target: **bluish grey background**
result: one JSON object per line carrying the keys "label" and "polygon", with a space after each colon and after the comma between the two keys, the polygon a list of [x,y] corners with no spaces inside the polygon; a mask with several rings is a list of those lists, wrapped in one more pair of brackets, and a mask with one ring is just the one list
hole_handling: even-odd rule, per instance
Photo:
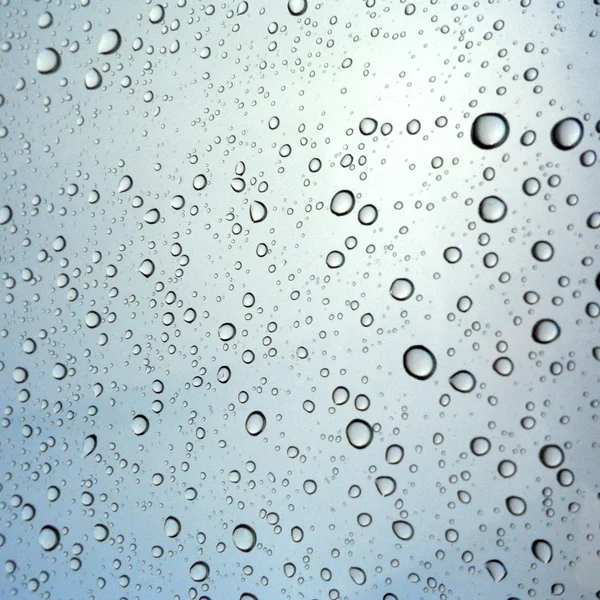
{"label": "bluish grey background", "polygon": [[[2,415],[0,497],[0,598],[79,598],[343,599],[594,598],[599,591],[599,312],[599,166],[588,151],[598,152],[599,63],[597,30],[600,8],[592,0],[475,2],[354,0],[237,2],[80,0],[47,2],[3,0],[0,7],[0,255],[2,282],[0,349]],[[482,150],[472,142],[472,123],[485,112],[502,114],[511,128],[504,144]],[[408,347],[422,344],[436,357],[436,371],[425,381],[410,376],[402,363]],[[568,116],[582,122],[583,139],[565,152],[550,141],[553,126]],[[351,446],[346,428],[356,418],[369,423],[374,438],[364,450]],[[490,195],[506,203],[506,216],[493,224],[480,218],[479,204]],[[547,345],[535,340],[534,325],[543,318],[555,321],[561,334]],[[354,209],[341,217],[331,211],[332,197],[342,189],[354,193]],[[235,527],[252,527],[257,544],[247,553],[236,546]],[[410,279],[415,289],[407,300],[395,300],[389,289],[398,278]],[[463,369],[476,379],[475,389],[463,394],[449,379]],[[546,467],[539,452],[549,444],[562,449],[562,465]],[[537,260],[533,246],[541,240],[553,246],[551,260]],[[506,500],[516,495],[527,503],[524,515],[510,514]],[[386,461],[386,449],[396,443],[405,451],[398,465]],[[192,566],[201,560],[211,569],[205,581],[194,581]],[[410,522],[413,538],[398,539],[392,523]],[[61,535],[57,548],[44,550],[50,525]],[[377,221],[364,225],[360,208],[376,206]],[[488,439],[490,451],[477,457],[473,438]],[[504,377],[496,360],[510,357],[513,372]],[[337,405],[332,395],[342,385],[349,400]],[[343,266],[332,266],[332,251],[343,252]],[[457,306],[464,295],[472,301],[466,313]],[[302,540],[293,541],[292,528],[302,528]]]}

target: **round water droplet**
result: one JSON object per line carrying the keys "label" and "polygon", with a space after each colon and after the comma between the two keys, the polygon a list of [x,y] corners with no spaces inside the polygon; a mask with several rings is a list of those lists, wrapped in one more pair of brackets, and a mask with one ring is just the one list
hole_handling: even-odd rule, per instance
{"label": "round water droplet", "polygon": [[537,260],[541,262],[546,262],[552,259],[554,254],[554,248],[549,242],[545,241],[537,241],[532,247],[531,253],[533,257]]}
{"label": "round water droplet", "polygon": [[406,350],[403,357],[403,363],[406,373],[419,380],[427,380],[433,375],[436,369],[437,365],[436,359],[431,351],[422,345],[415,345]]}
{"label": "round water droplet", "polygon": [[148,431],[149,427],[149,423],[148,419],[144,415],[138,414],[133,418],[132,423],[132,430],[135,435],[139,436],[144,434]]}
{"label": "round water droplet", "polygon": [[366,136],[372,135],[377,129],[378,123],[375,119],[367,117],[361,120],[359,125],[359,129],[362,134]]}
{"label": "round water droplet", "polygon": [[150,259],[146,259],[139,265],[138,271],[142,274],[148,279],[154,272],[155,268],[154,262]]}
{"label": "round water droplet", "polygon": [[44,550],[49,552],[54,550],[58,546],[60,542],[60,535],[58,530],[54,527],[50,525],[46,525],[40,530],[39,537],[39,544]]}
{"label": "round water droplet", "polygon": [[497,583],[503,580],[507,576],[507,572],[506,568],[502,562],[498,560],[490,560],[485,563],[486,569],[492,578],[495,583]]}
{"label": "round water droplet", "polygon": [[355,205],[355,196],[350,190],[339,190],[332,198],[330,206],[331,212],[337,216],[343,216],[349,214],[353,209]]}
{"label": "round water droplet", "polygon": [[539,539],[534,541],[531,548],[532,552],[537,559],[546,564],[550,563],[552,559],[553,555],[553,549],[551,545],[547,540]]}
{"label": "round water droplet", "polygon": [[207,185],[208,181],[205,175],[203,174],[199,174],[197,175],[196,175],[193,181],[193,187],[196,191],[200,191],[204,189]]}
{"label": "round water droplet", "polygon": [[491,447],[491,443],[487,438],[483,437],[476,437],[471,440],[470,447],[473,454],[477,456],[482,456],[486,454],[490,451]]}
{"label": "round water droplet", "polygon": [[392,523],[392,529],[395,535],[400,539],[404,541],[410,540],[414,535],[414,529],[412,525],[408,522],[403,520],[399,520]]}
{"label": "round water droplet", "polygon": [[86,315],[85,320],[86,326],[91,329],[99,326],[101,322],[101,318],[99,314],[95,311],[89,311]]}
{"label": "round water droplet", "polygon": [[102,34],[98,46],[98,53],[106,55],[116,52],[119,48],[121,43],[121,37],[119,32],[115,29],[110,29]]}
{"label": "round water droplet", "polygon": [[416,119],[414,119],[407,123],[407,131],[410,135],[414,135],[418,133],[419,132],[421,128],[421,123]]}
{"label": "round water droplet", "polygon": [[241,524],[234,528],[232,535],[232,539],[235,546],[242,552],[250,552],[256,544],[257,538],[256,534],[253,528],[245,524]]}
{"label": "round water droplet", "polygon": [[246,421],[246,429],[248,433],[252,436],[257,436],[263,432],[266,426],[266,417],[261,411],[255,411],[250,413]]}
{"label": "round water droplet", "polygon": [[556,340],[560,336],[561,330],[557,323],[551,319],[541,319],[532,327],[532,338],[537,342],[541,344],[548,344]]}
{"label": "round water droplet", "polygon": [[339,251],[331,251],[326,258],[326,263],[329,268],[334,269],[339,268],[343,265],[345,261],[345,257],[343,253]]}
{"label": "round water droplet", "polygon": [[373,431],[371,425],[365,421],[360,419],[354,419],[346,426],[346,435],[349,442],[352,446],[358,449],[363,449],[370,445],[373,439]]}
{"label": "round water droplet", "polygon": [[337,386],[332,393],[332,397],[334,404],[339,406],[345,404],[349,400],[350,394],[347,388],[343,386]]}
{"label": "round water droplet", "polygon": [[196,582],[201,582],[206,580],[209,576],[210,571],[209,567],[207,563],[203,561],[198,561],[191,566],[189,571],[191,579]]}
{"label": "round water droplet", "polygon": [[469,393],[475,388],[476,384],[476,380],[472,373],[468,371],[464,370],[460,370],[452,375],[449,379],[450,385],[456,390],[462,393]]}
{"label": "round water droplet", "polygon": [[164,526],[164,531],[168,538],[172,538],[177,537],[181,530],[181,523],[175,516],[170,516],[165,519]]}
{"label": "round water droplet", "polygon": [[479,206],[479,215],[482,220],[489,223],[495,223],[501,221],[505,216],[507,212],[507,206],[503,200],[495,196],[488,196],[482,200]]}
{"label": "round water droplet", "polygon": [[402,446],[396,444],[392,444],[386,449],[385,460],[390,464],[399,464],[402,460],[404,456],[404,450]]}
{"label": "round water droplet", "polygon": [[555,147],[565,151],[576,147],[581,141],[583,137],[584,131],[583,125],[579,119],[573,117],[569,117],[557,122],[552,129],[551,134],[551,139]]}
{"label": "round water droplet", "polygon": [[218,330],[218,335],[221,341],[228,341],[234,338],[236,334],[236,329],[234,325],[230,323],[223,323]]}
{"label": "round water droplet", "polygon": [[411,280],[404,278],[399,278],[394,280],[389,290],[390,295],[396,300],[401,301],[407,300],[413,295],[414,291],[414,285]]}
{"label": "round water droplet", "polygon": [[40,52],[37,58],[36,67],[40,74],[51,74],[55,72],[59,69],[61,62],[60,56],[57,51],[52,48],[46,48]]}
{"label": "round water droplet", "polygon": [[507,139],[509,135],[509,124],[505,117],[497,113],[486,113],[477,117],[473,123],[471,133],[471,141],[478,147],[482,149],[493,149],[502,145]]}
{"label": "round water droplet", "polygon": [[511,359],[507,357],[500,357],[494,361],[493,366],[494,371],[500,375],[505,377],[510,375],[513,371],[514,365]]}
{"label": "round water droplet", "polygon": [[103,524],[96,524],[93,531],[95,539],[100,542],[102,542],[108,539],[109,533],[109,529]]}
{"label": "round water droplet", "polygon": [[363,225],[371,225],[376,221],[378,216],[378,212],[376,207],[370,204],[368,204],[361,208],[358,214],[358,218],[359,222]]}
{"label": "round water droplet", "polygon": [[146,212],[144,216],[144,221],[149,224],[156,224],[160,219],[160,213],[157,208],[153,208]]}
{"label": "round water droplet", "polygon": [[539,453],[539,458],[542,463],[545,467],[554,469],[560,466],[564,461],[564,453],[562,449],[558,446],[553,444],[549,444],[542,447]]}
{"label": "round water droplet", "polygon": [[93,68],[85,73],[84,79],[84,83],[86,88],[90,90],[96,89],[100,87],[102,83],[102,77],[100,73],[97,69]]}
{"label": "round water droplet", "polygon": [[163,5],[157,4],[151,8],[148,14],[148,17],[151,23],[156,24],[161,22],[164,18],[165,11]]}
{"label": "round water droplet", "polygon": [[291,15],[296,16],[301,16],[307,11],[308,7],[308,0],[288,0],[288,10]]}
{"label": "round water droplet", "polygon": [[451,264],[454,264],[460,261],[462,257],[462,251],[457,247],[448,247],[444,252],[443,256],[446,261]]}

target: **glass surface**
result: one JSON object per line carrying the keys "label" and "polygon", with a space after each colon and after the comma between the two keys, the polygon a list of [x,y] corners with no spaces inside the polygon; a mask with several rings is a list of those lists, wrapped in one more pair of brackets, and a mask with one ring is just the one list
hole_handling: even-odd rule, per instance
{"label": "glass surface", "polygon": [[0,401],[0,598],[88,599],[335,600],[590,598],[599,597],[600,231],[598,1],[249,0],[209,4],[196,0],[0,0]]}

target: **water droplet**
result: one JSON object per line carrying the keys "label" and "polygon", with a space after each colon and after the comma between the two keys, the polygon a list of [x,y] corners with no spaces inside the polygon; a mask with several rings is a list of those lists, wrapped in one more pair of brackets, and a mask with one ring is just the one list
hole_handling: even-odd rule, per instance
{"label": "water droplet", "polygon": [[366,136],[372,135],[377,129],[378,123],[375,119],[366,117],[361,120],[359,125],[359,129],[362,134]]}
{"label": "water droplet", "polygon": [[133,418],[132,423],[132,430],[136,436],[140,436],[144,434],[148,431],[149,427],[149,423],[148,419],[144,415],[138,414]]}
{"label": "water droplet", "polygon": [[431,351],[422,345],[415,345],[406,350],[403,357],[403,364],[406,372],[411,376],[420,380],[427,380],[433,375],[436,369],[437,365],[436,359]]}
{"label": "water droplet", "polygon": [[483,437],[476,437],[471,440],[470,447],[473,454],[477,456],[483,456],[489,452],[491,448],[491,443],[487,438]]}
{"label": "water droplet", "polygon": [[573,117],[569,117],[557,122],[552,129],[551,134],[551,139],[555,147],[565,151],[576,147],[581,141],[583,137],[584,131],[583,125],[579,119]]}
{"label": "water droplet", "polygon": [[537,342],[541,344],[548,344],[556,340],[560,336],[561,330],[557,323],[551,319],[541,319],[532,327],[532,338]]}
{"label": "water droplet", "polygon": [[395,299],[399,301],[403,301],[409,299],[413,295],[414,291],[414,285],[411,280],[404,278],[399,278],[394,280],[389,290],[390,295]]}
{"label": "water droplet", "polygon": [[250,552],[256,544],[257,538],[256,534],[253,528],[245,524],[238,525],[233,531],[232,536],[234,545],[242,552]]}
{"label": "water droplet", "polygon": [[333,392],[332,397],[334,404],[340,406],[344,404],[349,400],[350,394],[347,388],[343,386],[337,386]]}
{"label": "water droplet", "polygon": [[328,267],[334,269],[339,268],[343,265],[345,261],[345,257],[343,253],[339,251],[331,251],[326,258],[326,263]]}
{"label": "water droplet", "polygon": [[60,542],[60,535],[58,530],[54,527],[50,525],[46,525],[40,530],[39,537],[39,544],[44,550],[49,552],[54,550]]}
{"label": "water droplet", "polygon": [[206,580],[209,576],[210,571],[209,567],[207,563],[203,561],[198,561],[191,566],[189,571],[191,579],[196,582],[201,582]]}
{"label": "water droplet", "polygon": [[370,445],[373,439],[373,431],[371,425],[362,419],[354,419],[346,426],[346,435],[349,442],[352,446],[358,449],[363,449]]}
{"label": "water droplet", "polygon": [[539,458],[542,463],[545,467],[554,469],[560,466],[564,461],[564,453],[560,447],[554,444],[550,444],[542,447],[539,453]]}
{"label": "water droplet", "polygon": [[168,538],[172,538],[177,537],[181,530],[181,523],[175,516],[170,516],[165,519],[164,526],[164,531]]}
{"label": "water droplet", "polygon": [[199,174],[197,175],[196,175],[193,181],[193,187],[196,191],[200,191],[204,189],[207,185],[208,181],[205,175],[203,174]]}
{"label": "water droplet", "polygon": [[308,0],[288,0],[288,10],[291,15],[296,16],[301,16],[307,11],[308,7]]}
{"label": "water droplet", "polygon": [[398,464],[401,462],[404,456],[404,450],[402,446],[395,444],[391,444],[386,450],[385,458],[388,463],[393,465]]}
{"label": "water droplet", "polygon": [[90,455],[95,450],[97,443],[97,436],[93,434],[88,436],[84,439],[83,448],[83,456],[86,457]]}
{"label": "water droplet", "polygon": [[414,135],[418,133],[420,131],[421,127],[421,122],[416,119],[414,119],[407,123],[407,131],[410,135]]}
{"label": "water droplet", "polygon": [[142,274],[147,278],[148,278],[153,274],[155,269],[155,265],[153,261],[149,259],[145,259],[139,266],[138,271]]}
{"label": "water droplet", "polygon": [[507,572],[506,568],[502,562],[498,560],[490,560],[485,563],[486,569],[492,578],[495,583],[497,583],[501,581],[507,576]]}
{"label": "water droplet", "polygon": [[398,520],[392,523],[392,529],[395,535],[400,539],[404,541],[410,540],[414,535],[414,529],[412,525],[408,522],[403,520]]}
{"label": "water droplet", "polygon": [[133,185],[133,181],[131,177],[128,175],[124,175],[121,179],[118,186],[118,191],[119,193],[123,193],[130,190],[131,189]]}
{"label": "water droplet", "polygon": [[526,502],[521,498],[517,496],[511,496],[506,499],[506,507],[510,513],[516,516],[521,516],[526,513],[527,507]]}
{"label": "water droplet", "polygon": [[337,216],[343,216],[349,214],[353,209],[355,205],[355,196],[350,190],[339,190],[332,198],[330,206],[331,212]]}
{"label": "water droplet", "polygon": [[262,202],[258,201],[253,201],[250,207],[250,216],[253,223],[259,223],[265,220],[267,213],[267,208]]}
{"label": "water droplet", "polygon": [[539,539],[534,541],[531,548],[532,552],[537,559],[546,564],[550,563],[552,559],[553,555],[553,550],[551,545],[547,540]]}
{"label": "water droplet", "polygon": [[51,74],[55,72],[59,69],[61,62],[60,56],[57,51],[52,48],[46,48],[40,52],[37,58],[36,67],[40,74]]}
{"label": "water droplet", "polygon": [[156,224],[160,219],[160,213],[157,209],[153,208],[146,212],[144,216],[144,221],[149,224]]}
{"label": "water droplet", "polygon": [[0,208],[0,225],[4,225],[8,223],[12,218],[12,210],[9,205],[5,205]]}
{"label": "water droplet", "polygon": [[454,389],[462,393],[469,393],[475,388],[476,384],[476,380],[472,373],[468,371],[464,370],[460,370],[452,375],[449,379],[449,382]]}
{"label": "water droplet", "polygon": [[155,24],[160,23],[164,19],[164,15],[165,11],[163,6],[159,4],[155,4],[150,10],[148,14],[148,17],[151,23]]}
{"label": "water droplet", "polygon": [[479,206],[479,215],[482,220],[489,223],[495,223],[501,221],[505,216],[507,212],[507,206],[503,200],[495,196],[489,196],[482,200]]}
{"label": "water droplet", "polygon": [[94,537],[97,541],[102,542],[109,538],[109,529],[103,524],[96,524],[93,531]]}
{"label": "water droplet", "polygon": [[98,46],[98,53],[105,55],[110,54],[115,52],[119,49],[121,42],[121,37],[119,32],[115,29],[110,29],[102,34]]}
{"label": "water droplet", "polygon": [[371,225],[376,221],[378,216],[378,212],[376,207],[370,204],[368,204],[361,208],[358,214],[358,218],[359,222],[363,225]]}
{"label": "water droplet", "polygon": [[377,489],[380,494],[384,497],[392,495],[396,490],[396,481],[392,477],[386,476],[381,476],[376,478],[375,483]]}
{"label": "water droplet", "polygon": [[246,429],[248,433],[252,436],[257,436],[261,434],[264,430],[266,426],[266,417],[261,411],[255,411],[250,413],[246,421]]}
{"label": "water droplet", "polygon": [[355,584],[360,585],[364,585],[367,580],[366,572],[365,574],[364,570],[358,567],[350,567],[349,572],[350,577]]}
{"label": "water droplet", "polygon": [[549,261],[553,258],[554,252],[554,248],[549,242],[545,241],[537,241],[532,247],[531,253],[533,257],[537,260],[541,262],[545,262]]}
{"label": "water droplet", "polygon": [[90,90],[96,89],[100,87],[102,83],[102,77],[99,71],[94,68],[90,68],[92,69],[88,70],[84,77],[84,83],[86,88]]}
{"label": "water droplet", "polygon": [[95,328],[99,326],[101,322],[101,318],[99,314],[95,311],[89,311],[86,315],[85,320],[86,326],[91,329]]}
{"label": "water droplet", "polygon": [[509,135],[509,124],[505,117],[497,113],[486,113],[477,117],[473,123],[471,133],[472,142],[478,147],[482,149],[494,149],[502,145],[507,139]]}
{"label": "water droplet", "polygon": [[234,325],[230,323],[223,323],[218,330],[218,335],[221,341],[228,341],[234,338],[236,334],[236,329]]}

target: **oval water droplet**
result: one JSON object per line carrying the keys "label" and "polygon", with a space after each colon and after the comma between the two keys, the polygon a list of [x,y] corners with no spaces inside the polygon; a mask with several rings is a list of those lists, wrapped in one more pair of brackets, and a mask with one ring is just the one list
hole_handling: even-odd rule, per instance
{"label": "oval water droplet", "polygon": [[131,189],[133,185],[133,181],[131,177],[128,175],[124,175],[121,179],[118,186],[118,191],[119,193],[123,193],[130,190]]}
{"label": "oval water droplet", "polygon": [[133,418],[131,427],[135,435],[140,436],[144,434],[148,431],[149,427],[149,423],[148,419],[144,415],[138,414]]}
{"label": "oval water droplet", "polygon": [[378,123],[375,119],[368,117],[361,119],[359,126],[360,133],[366,136],[372,135],[376,131]]}
{"label": "oval water droplet", "polygon": [[553,342],[560,337],[561,330],[558,324],[553,319],[541,319],[532,327],[532,338],[537,342],[541,344],[548,344]]}
{"label": "oval water droplet", "polygon": [[408,522],[404,520],[398,520],[392,523],[392,529],[395,535],[400,539],[404,541],[410,540],[414,535],[414,529],[412,525]]}
{"label": "oval water droplet", "polygon": [[366,572],[365,574],[364,570],[358,567],[350,567],[349,572],[350,577],[355,584],[360,585],[364,585],[367,580]]}
{"label": "oval water droplet", "polygon": [[485,563],[486,570],[492,578],[495,583],[499,583],[501,581],[507,576],[507,572],[506,568],[502,562],[498,560],[490,560]]}
{"label": "oval water droplet", "polygon": [[257,538],[256,534],[253,528],[245,524],[241,524],[234,528],[232,535],[232,539],[235,546],[242,552],[250,552],[256,544]]}
{"label": "oval water droplet", "polygon": [[301,16],[307,11],[308,7],[308,0],[288,0],[288,5],[287,5],[289,13],[293,16]]}
{"label": "oval water droplet", "polygon": [[460,370],[455,373],[449,378],[449,382],[452,387],[457,391],[464,393],[469,393],[475,388],[476,384],[476,380],[472,373],[468,371],[464,370]]}
{"label": "oval water droplet", "polygon": [[494,149],[502,145],[507,139],[509,135],[509,124],[505,117],[497,113],[486,113],[477,117],[473,123],[471,133],[471,141],[478,147],[482,149]]}
{"label": "oval water droplet", "polygon": [[210,571],[209,567],[207,563],[203,561],[198,561],[191,566],[189,571],[191,579],[196,582],[200,582],[205,581],[209,577]]}
{"label": "oval water droplet", "polygon": [[404,456],[404,450],[402,446],[395,444],[391,444],[386,450],[385,458],[388,463],[393,465],[398,464],[401,462]]}
{"label": "oval water droplet", "polygon": [[551,134],[551,140],[555,147],[564,151],[575,148],[581,141],[583,137],[584,131],[583,125],[579,119],[572,117],[568,117],[557,122],[552,129]]}
{"label": "oval water droplet", "polygon": [[164,526],[164,531],[168,538],[172,538],[177,537],[181,530],[181,523],[175,516],[170,516],[165,519]]}
{"label": "oval water droplet", "polygon": [[88,70],[84,77],[84,83],[86,88],[90,90],[96,89],[100,87],[102,83],[102,77],[100,73],[97,69],[93,68]]}
{"label": "oval water droplet", "polygon": [[411,376],[420,380],[428,380],[434,373],[437,366],[437,362],[432,352],[424,346],[420,345],[415,345],[406,350],[403,357],[403,363],[405,371]]}
{"label": "oval water droplet", "polygon": [[265,220],[268,211],[266,205],[259,201],[254,201],[250,207],[250,216],[253,223],[259,223]]}
{"label": "oval water droplet", "polygon": [[83,456],[86,457],[90,455],[95,450],[97,443],[97,436],[93,434],[88,436],[84,439],[83,448]]}
{"label": "oval water droplet", "polygon": [[352,191],[343,189],[337,192],[332,198],[330,206],[331,212],[337,216],[343,216],[349,214],[353,209],[355,205],[355,197]]}
{"label": "oval water droplet", "polygon": [[526,502],[521,497],[515,496],[511,496],[506,499],[506,507],[510,513],[516,516],[521,516],[526,513],[527,507]]}
{"label": "oval water droplet", "polygon": [[101,316],[95,311],[89,311],[86,315],[85,320],[86,326],[91,329],[98,327],[101,323]]}
{"label": "oval water droplet", "polygon": [[392,495],[396,490],[396,481],[392,477],[386,476],[381,476],[376,478],[375,483],[377,489],[381,496],[386,497]]}
{"label": "oval water droplet", "polygon": [[346,426],[346,435],[349,442],[352,446],[358,449],[363,449],[370,445],[373,439],[373,431],[371,425],[362,419],[354,419]]}
{"label": "oval water droplet", "polygon": [[326,263],[329,268],[334,269],[339,268],[344,265],[345,260],[345,256],[342,252],[338,251],[331,251],[326,258]]}
{"label": "oval water droplet", "polygon": [[52,551],[59,545],[60,541],[60,534],[58,530],[54,527],[50,525],[46,525],[40,530],[39,537],[39,544],[44,550],[48,552]]}
{"label": "oval water droplet", "polygon": [[234,325],[230,323],[223,323],[218,330],[218,335],[221,341],[228,341],[234,338],[236,334],[236,329]]}
{"label": "oval water droplet", "polygon": [[252,436],[257,436],[261,434],[264,430],[266,426],[266,417],[261,411],[255,411],[250,413],[246,421],[246,429],[248,433]]}
{"label": "oval water droplet", "polygon": [[138,271],[142,274],[147,278],[148,278],[153,274],[155,269],[155,265],[153,261],[149,259],[145,259],[139,266]]}
{"label": "oval water droplet", "polygon": [[119,49],[121,42],[121,37],[119,32],[115,29],[110,29],[102,34],[98,46],[98,53],[105,55],[110,54],[115,52]]}
{"label": "oval water droplet", "polygon": [[537,559],[542,562],[546,564],[550,563],[553,557],[553,549],[551,544],[547,540],[539,539],[534,541],[531,548],[532,552]]}
{"label": "oval water droplet", "polygon": [[94,537],[97,541],[102,542],[109,538],[109,529],[103,524],[96,524],[93,531]]}

